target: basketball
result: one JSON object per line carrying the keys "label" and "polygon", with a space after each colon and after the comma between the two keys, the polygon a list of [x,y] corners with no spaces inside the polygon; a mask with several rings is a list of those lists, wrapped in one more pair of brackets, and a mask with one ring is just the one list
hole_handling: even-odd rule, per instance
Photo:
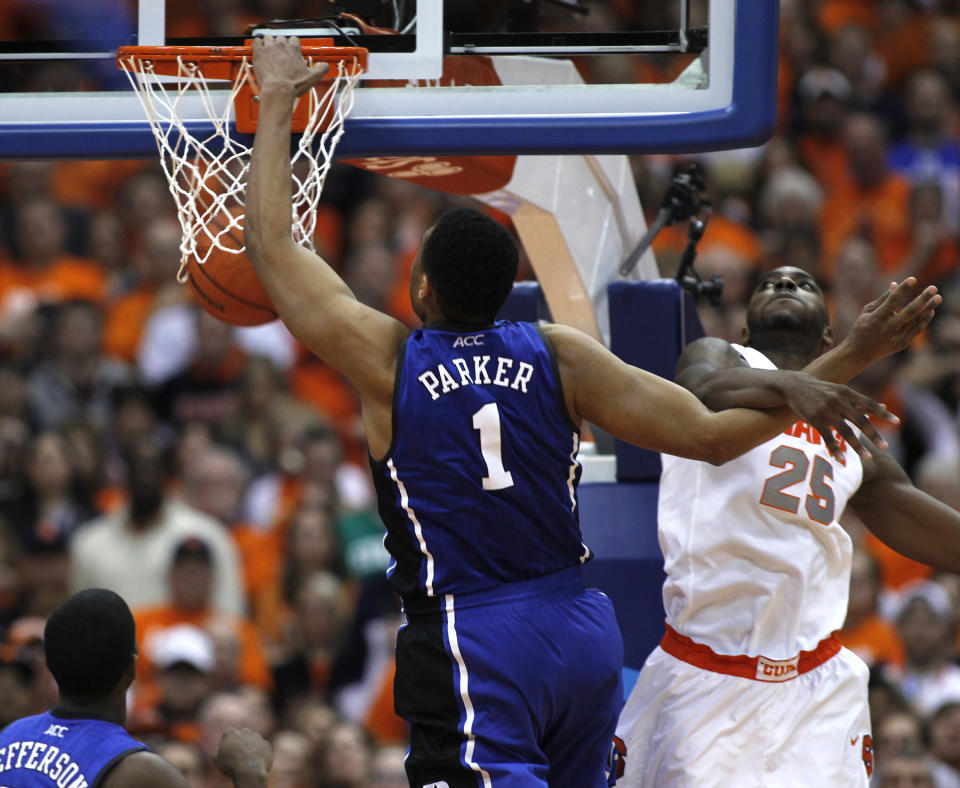
{"label": "basketball", "polygon": [[[276,320],[278,316],[259,280],[251,262],[244,251],[230,252],[215,245],[202,265],[197,258],[204,259],[211,242],[206,233],[200,233],[197,245],[197,255],[189,258],[187,268],[187,277],[195,298],[205,311],[224,322],[236,326],[256,326]],[[235,228],[220,236],[219,242],[222,246],[239,250],[243,248],[242,228]],[[221,215],[209,222],[210,236],[215,235],[229,225],[227,217]],[[240,212],[238,208],[232,208],[234,215]],[[229,209],[223,208],[221,214]]]}

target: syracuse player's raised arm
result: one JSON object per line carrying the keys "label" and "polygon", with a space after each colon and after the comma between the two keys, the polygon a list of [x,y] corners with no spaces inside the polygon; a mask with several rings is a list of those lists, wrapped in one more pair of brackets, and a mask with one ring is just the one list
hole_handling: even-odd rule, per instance
{"label": "syracuse player's raised arm", "polygon": [[676,365],[675,382],[690,391],[714,412],[734,407],[771,408],[784,406],[785,402],[782,392],[792,372],[781,370],[753,370],[733,346],[724,340],[713,337],[704,337],[690,343],[683,349]]}
{"label": "syracuse player's raised arm", "polygon": [[[712,410],[717,411],[732,407],[768,408],[789,405],[803,420],[814,423],[808,416],[810,404],[797,395],[810,392],[797,389],[804,373],[828,382],[846,383],[876,361],[904,349],[929,323],[942,299],[933,285],[917,292],[917,280],[911,277],[891,287],[875,300],[864,306],[847,337],[838,345],[812,361],[800,372],[751,368],[730,344],[717,338],[706,337],[686,345],[677,363],[675,382],[691,391]],[[880,437],[863,424],[858,424],[874,442]]]}
{"label": "syracuse player's raised arm", "polygon": [[[568,408],[575,419],[585,419],[623,440],[652,450],[717,464],[721,464],[772,438],[791,425],[796,415],[787,408],[757,410],[738,408],[713,413],[691,393],[678,385],[621,361],[601,344],[581,332],[565,326],[553,325],[544,329],[554,347]],[[890,417],[881,405],[845,386],[816,381],[830,392],[830,408],[826,409],[821,434],[830,435],[830,427],[835,428],[855,450],[861,450],[860,441],[845,421],[860,422],[864,414]],[[835,452],[840,450],[832,436],[826,441]]]}
{"label": "syracuse player's raised arm", "polygon": [[887,453],[875,452],[872,460],[863,464],[863,483],[848,504],[871,532],[887,545],[900,554],[939,569],[953,573],[960,573],[960,514],[951,507],[916,488],[904,470]]}
{"label": "syracuse player's raised arm", "polygon": [[[685,346],[677,363],[676,383],[692,392],[711,411],[718,412],[733,408],[771,409],[788,407],[793,414],[829,437],[827,444],[831,451],[836,451],[835,440],[829,429],[836,414],[835,401],[838,389],[836,385],[803,371],[752,368],[732,345],[718,338],[704,337]],[[869,438],[884,449],[885,441],[864,413],[857,413],[853,423]],[[836,374],[842,363],[848,365],[849,352],[832,356],[836,363],[822,366],[826,374]]]}
{"label": "syracuse player's raised arm", "polygon": [[310,69],[301,54],[298,39],[267,37],[253,39],[254,65],[259,88],[259,115],[247,184],[245,240],[248,254],[260,280],[283,322],[300,341],[347,377],[363,396],[388,401],[392,394],[396,353],[408,330],[402,323],[359,302],[345,283],[322,258],[292,241],[291,202],[290,126],[294,100],[319,81],[327,69],[325,64]]}

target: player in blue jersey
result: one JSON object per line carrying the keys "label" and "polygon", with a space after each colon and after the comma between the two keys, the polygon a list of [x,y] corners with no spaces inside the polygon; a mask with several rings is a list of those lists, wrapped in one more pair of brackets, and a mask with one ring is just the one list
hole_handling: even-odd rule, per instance
{"label": "player in blue jersey", "polygon": [[[391,563],[388,578],[402,597],[407,620],[397,642],[396,710],[411,724],[407,774],[414,788],[598,787],[607,784],[605,766],[621,701],[621,641],[609,599],[582,586],[578,567],[591,556],[581,540],[576,500],[578,432],[584,419],[625,440],[655,450],[721,463],[776,435],[795,420],[788,411],[727,410],[714,415],[687,390],[622,362],[589,336],[569,327],[493,322],[516,276],[518,252],[506,230],[483,214],[463,208],[446,214],[425,235],[411,274],[411,299],[425,327],[412,332],[393,318],[361,304],[337,274],[318,256],[294,243],[291,236],[290,122],[294,99],[321,78],[326,66],[308,68],[296,39],[268,37],[254,40],[254,63],[259,89],[259,116],[247,187],[246,249],[280,317],[300,341],[347,377],[358,390]],[[861,445],[845,418],[875,436],[866,414],[885,415],[885,409],[851,390],[804,375],[796,395],[818,403],[814,425],[836,445],[831,425],[857,450]],[[928,322],[934,304],[902,287],[889,295],[884,310],[899,308],[900,321]]]}
{"label": "player in blue jersey", "polygon": [[[15,721],[0,731],[0,787],[11,788],[189,788],[186,778],[171,765],[132,737],[122,728],[126,718],[126,694],[136,674],[136,646],[134,621],[128,606],[116,593],[102,589],[90,589],[74,595],[52,613],[45,626],[44,646],[47,665],[59,688],[59,704],[50,711]],[[265,788],[272,755],[269,744],[258,735],[246,729],[225,734],[215,760],[238,788]]]}

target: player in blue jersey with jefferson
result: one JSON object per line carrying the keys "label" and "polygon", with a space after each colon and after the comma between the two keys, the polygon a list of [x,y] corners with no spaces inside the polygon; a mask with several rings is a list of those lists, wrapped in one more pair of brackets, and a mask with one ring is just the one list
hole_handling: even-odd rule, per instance
{"label": "player in blue jersey with jefferson", "polygon": [[[337,274],[318,256],[294,243],[291,236],[290,120],[294,99],[319,80],[326,67],[308,68],[295,38],[254,39],[254,63],[259,89],[259,116],[247,187],[246,249],[279,315],[298,339],[348,378],[358,390],[391,563],[388,578],[402,597],[407,621],[397,640],[396,710],[411,724],[407,776],[414,788],[601,788],[622,694],[620,683],[622,645],[609,599],[582,586],[578,567],[592,555],[581,540],[576,497],[579,430],[584,419],[623,439],[656,450],[720,464],[775,436],[795,420],[789,411],[730,410],[713,414],[685,389],[624,363],[587,335],[568,327],[493,322],[516,277],[518,252],[507,231],[481,213],[464,209],[448,213],[425,235],[411,275],[411,299],[424,327],[412,332],[395,319],[361,304]],[[861,447],[846,418],[874,436],[865,414],[885,414],[884,408],[846,388],[805,376],[796,394],[821,404],[815,426],[832,440],[831,425],[857,450]],[[933,305],[900,289],[891,294],[904,320],[927,321]]]}
{"label": "player in blue jersey with jefferson", "polygon": [[[132,737],[123,728],[126,716],[126,693],[136,674],[136,647],[134,619],[125,601],[114,592],[103,589],[90,589],[74,595],[51,614],[45,626],[44,645],[47,666],[59,686],[59,704],[51,711],[12,722],[0,732],[0,787],[9,788],[190,788],[185,777],[171,765]],[[266,788],[272,753],[268,743],[250,730],[226,732],[214,761],[240,788]]]}

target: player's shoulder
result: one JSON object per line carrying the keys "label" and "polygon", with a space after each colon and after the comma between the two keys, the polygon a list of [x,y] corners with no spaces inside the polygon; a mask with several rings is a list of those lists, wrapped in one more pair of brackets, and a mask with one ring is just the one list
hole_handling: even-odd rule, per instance
{"label": "player's shoulder", "polygon": [[574,355],[584,352],[588,353],[601,343],[580,329],[556,323],[543,323],[538,326],[540,334],[550,343],[557,354]]}
{"label": "player's shoulder", "polygon": [[120,760],[107,774],[101,784],[102,788],[190,788],[185,778],[170,762],[148,750],[143,750],[129,754]]}
{"label": "player's shoulder", "polygon": [[735,345],[722,338],[706,336],[688,343],[683,349],[679,357],[680,361],[688,364],[710,362],[717,366],[739,366],[746,365],[746,361]]}
{"label": "player's shoulder", "polygon": [[704,337],[688,343],[680,353],[675,368],[675,381],[688,389],[705,376],[717,371],[734,367],[750,366],[736,346],[725,340],[715,337]]}
{"label": "player's shoulder", "polygon": [[46,715],[43,713],[20,718],[11,722],[0,731],[0,741],[8,741],[17,737],[21,731],[27,730],[31,730],[41,722]]}

